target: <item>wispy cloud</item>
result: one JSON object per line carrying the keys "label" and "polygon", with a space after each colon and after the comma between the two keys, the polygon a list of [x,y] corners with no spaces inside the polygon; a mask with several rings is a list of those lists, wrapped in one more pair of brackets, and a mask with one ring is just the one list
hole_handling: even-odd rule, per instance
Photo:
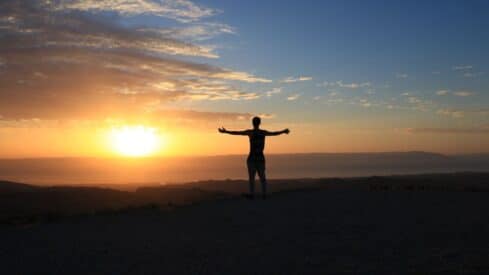
{"label": "wispy cloud", "polygon": [[477,127],[473,128],[410,128],[406,129],[408,133],[419,134],[489,134],[489,128],[487,127]]}
{"label": "wispy cloud", "polygon": [[409,75],[405,73],[396,73],[396,78],[401,79],[405,79],[409,77]]}
{"label": "wispy cloud", "polygon": [[436,95],[441,96],[451,95],[461,97],[466,97],[474,95],[474,93],[470,91],[466,91],[462,90],[463,91],[458,91],[452,92],[448,90],[438,90],[437,92],[436,90]]}
{"label": "wispy cloud", "polygon": [[294,101],[298,99],[301,95],[302,94],[294,94],[287,97],[288,102],[289,101]]}
{"label": "wispy cloud", "polygon": [[338,87],[342,88],[355,89],[362,88],[371,87],[371,82],[364,82],[358,83],[354,82],[350,83],[344,83],[344,82],[340,80],[340,81],[331,82],[325,81],[322,83],[318,84],[319,87]]}
{"label": "wispy cloud", "polygon": [[[197,40],[222,33],[233,33],[233,29],[224,24],[199,22],[201,19],[216,14],[216,10],[203,7],[184,0],[180,1],[83,1],[0,1],[0,35],[2,39],[0,46],[0,92],[0,112],[4,119],[89,119],[132,115],[137,116],[154,112],[164,104],[176,100],[249,100],[259,98],[260,94],[245,91],[235,86],[234,82],[266,83],[272,80],[245,72],[181,59],[180,56],[218,58],[213,47],[194,44],[184,39]],[[173,28],[171,32],[159,26],[150,26],[146,29],[122,23],[126,16],[149,15],[165,17],[178,20],[182,31]],[[199,30],[195,26],[206,26]]]}
{"label": "wispy cloud", "polygon": [[281,87],[277,87],[275,88],[274,88],[270,90],[265,93],[267,97],[270,97],[276,94],[278,94],[282,92],[282,88]]}
{"label": "wispy cloud", "polygon": [[452,66],[452,70],[458,71],[462,71],[469,70],[473,69],[473,66],[471,65],[455,65],[457,66]]}
{"label": "wispy cloud", "polygon": [[414,110],[421,111],[427,111],[432,110],[435,105],[433,101],[424,99],[417,96],[408,95],[406,98],[410,108]]}
{"label": "wispy cloud", "polygon": [[474,78],[484,75],[484,72],[467,72],[463,74],[464,77],[469,78]]}
{"label": "wispy cloud", "polygon": [[467,108],[463,109],[443,108],[445,109],[440,109],[436,112],[440,115],[450,116],[454,118],[461,118],[467,116],[474,116],[489,117],[489,108]]}
{"label": "wispy cloud", "polygon": [[244,72],[234,71],[225,69],[221,69],[222,71],[215,74],[214,73],[214,77],[219,78],[230,80],[242,81],[252,83],[268,83],[272,82],[272,80],[260,77],[255,76],[251,74]]}
{"label": "wispy cloud", "polygon": [[260,118],[267,119],[271,119],[276,118],[276,114],[267,113],[263,113],[258,115]]}
{"label": "wispy cloud", "polygon": [[422,100],[416,97],[411,96],[413,97],[408,97],[408,102],[414,104],[421,103],[422,101]]}
{"label": "wispy cloud", "polygon": [[367,91],[365,93],[368,95],[372,95],[376,93],[375,90],[376,89],[367,89]]}
{"label": "wispy cloud", "polygon": [[371,85],[371,83],[370,82],[354,83],[344,83],[341,81],[336,82],[336,84],[342,88],[356,89],[366,87],[370,87]]}
{"label": "wispy cloud", "polygon": [[183,22],[188,22],[195,21],[214,15],[219,12],[217,10],[198,5],[188,0],[167,0],[163,1],[153,0],[73,0],[69,1],[56,0],[52,1],[39,1],[44,2],[52,9],[59,11],[74,10],[96,12],[116,12],[124,16],[147,15],[149,14],[155,16],[170,18]]}
{"label": "wispy cloud", "polygon": [[191,25],[178,28],[141,28],[137,30],[139,31],[149,33],[153,33],[176,39],[184,40],[197,41],[202,41],[210,39],[223,34],[236,34],[236,29],[226,24],[212,22],[199,22]]}
{"label": "wispy cloud", "polygon": [[465,116],[465,112],[461,110],[447,109],[439,109],[437,112],[437,114],[447,116],[449,116],[453,118],[462,118]]}
{"label": "wispy cloud", "polygon": [[484,72],[475,72],[473,71],[474,67],[471,65],[458,65],[452,67],[452,70],[457,71],[458,71],[463,74],[461,75],[466,78],[475,78],[484,75]]}
{"label": "wispy cloud", "polygon": [[[96,15],[82,11],[91,9],[83,9],[76,11],[62,10],[59,6],[69,5],[74,7],[83,6],[99,5],[106,6],[114,4],[122,5],[122,1],[78,1],[74,2],[20,1],[7,1],[0,4],[0,18],[15,18],[15,20],[0,21],[0,29],[5,36],[3,46],[8,47],[16,47],[20,43],[26,48],[60,48],[64,47],[97,50],[125,50],[138,51],[153,54],[162,54],[196,56],[211,58],[218,58],[213,46],[197,45],[175,39],[168,35],[154,31],[150,32],[121,24],[122,18],[115,17],[111,18],[100,15]],[[130,2],[136,11],[146,7],[138,7],[137,4],[143,5],[140,1],[124,1],[126,4]]]}
{"label": "wispy cloud", "polygon": [[372,106],[372,105],[371,101],[370,103],[368,99],[361,99],[360,102],[361,102],[361,106],[366,107],[364,108],[368,108]]}
{"label": "wispy cloud", "polygon": [[292,83],[297,82],[308,81],[312,80],[312,77],[304,76],[294,77],[290,76],[292,77],[287,77],[281,80],[280,82],[285,83]]}
{"label": "wispy cloud", "polygon": [[326,100],[326,103],[329,104],[339,104],[344,102],[345,100],[341,98],[330,98]]}
{"label": "wispy cloud", "polygon": [[457,91],[453,93],[453,95],[461,97],[465,97],[472,96],[473,94],[473,92],[467,91]]}
{"label": "wispy cloud", "polygon": [[251,119],[254,115],[250,113],[228,112],[210,112],[206,111],[184,110],[176,110],[163,109],[157,110],[147,116],[153,119],[170,118],[173,120],[198,121],[228,121],[243,120],[247,120]]}

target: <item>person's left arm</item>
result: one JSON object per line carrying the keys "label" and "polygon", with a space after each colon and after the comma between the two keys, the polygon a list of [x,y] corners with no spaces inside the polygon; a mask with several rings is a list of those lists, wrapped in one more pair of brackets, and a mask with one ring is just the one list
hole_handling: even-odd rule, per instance
{"label": "person's left arm", "polygon": [[266,130],[264,131],[266,136],[275,136],[283,134],[289,134],[290,132],[290,131],[288,128],[280,131],[266,131]]}

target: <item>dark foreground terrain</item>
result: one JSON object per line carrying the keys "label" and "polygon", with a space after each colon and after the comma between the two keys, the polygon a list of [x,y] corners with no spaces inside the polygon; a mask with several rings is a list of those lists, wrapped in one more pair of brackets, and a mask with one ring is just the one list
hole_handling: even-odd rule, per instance
{"label": "dark foreground terrain", "polygon": [[275,181],[270,185],[275,192],[270,199],[250,201],[240,197],[239,193],[247,188],[242,181],[202,182],[182,186],[142,188],[135,192],[128,192],[91,188],[58,188],[45,189],[3,182],[0,204],[2,215],[0,230],[0,262],[3,274],[240,274],[300,274],[309,273],[416,274],[437,273],[488,274],[489,267],[489,174],[459,174],[343,179],[296,180]]}

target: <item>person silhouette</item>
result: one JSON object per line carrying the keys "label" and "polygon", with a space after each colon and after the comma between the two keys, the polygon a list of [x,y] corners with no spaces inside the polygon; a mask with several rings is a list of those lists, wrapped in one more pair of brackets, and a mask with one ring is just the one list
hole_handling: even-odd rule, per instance
{"label": "person silhouette", "polygon": [[227,131],[224,127],[218,128],[218,132],[234,135],[241,135],[249,137],[250,149],[247,160],[247,164],[249,180],[249,193],[248,197],[253,200],[254,196],[254,183],[256,174],[257,172],[261,182],[263,199],[267,197],[267,182],[265,172],[265,159],[264,155],[265,139],[266,136],[275,136],[283,134],[289,134],[289,129],[285,129],[281,131],[268,131],[259,128],[262,120],[258,117],[254,117],[252,120],[253,129],[249,129],[240,131]]}

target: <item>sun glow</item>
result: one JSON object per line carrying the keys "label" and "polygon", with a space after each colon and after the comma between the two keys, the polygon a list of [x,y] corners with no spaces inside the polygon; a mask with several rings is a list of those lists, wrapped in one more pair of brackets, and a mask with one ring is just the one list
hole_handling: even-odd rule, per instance
{"label": "sun glow", "polygon": [[158,139],[156,132],[156,129],[138,125],[139,126],[125,126],[112,129],[111,134],[111,142],[116,152],[121,155],[131,157],[141,157],[148,156],[155,153],[159,144]]}

